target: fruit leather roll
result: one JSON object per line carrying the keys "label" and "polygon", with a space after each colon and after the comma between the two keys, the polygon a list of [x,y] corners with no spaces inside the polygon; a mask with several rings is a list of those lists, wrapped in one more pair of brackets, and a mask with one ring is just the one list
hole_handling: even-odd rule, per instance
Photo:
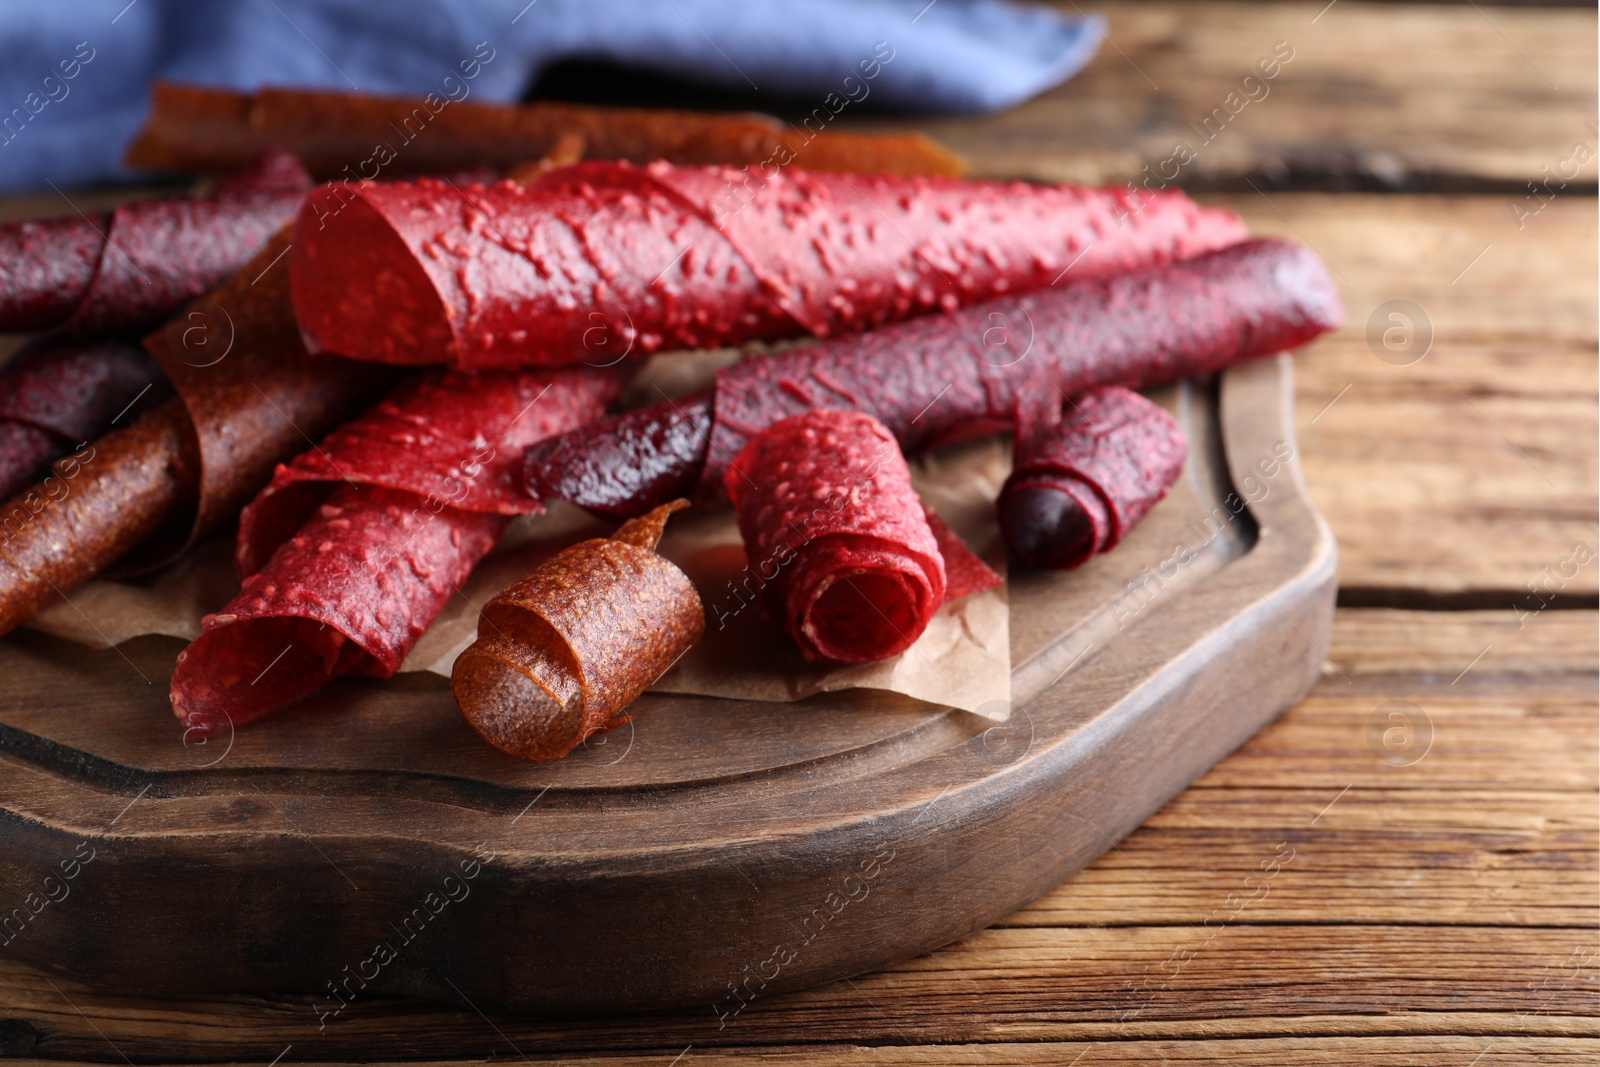
{"label": "fruit leather roll", "polygon": [[133,201],[99,216],[74,215],[53,220],[0,224],[0,332],[54,329],[79,337],[140,330],[154,326],[184,303],[211,289],[245,264],[294,213],[312,187],[311,178],[292,155],[269,149],[247,168],[222,182],[211,195]]}
{"label": "fruit leather roll", "polygon": [[110,433],[56,462],[50,475],[0,506],[0,633],[6,632],[133,550],[169,522],[172,515],[191,507],[199,476],[186,407],[176,397],[122,429]]}
{"label": "fruit leather roll", "polygon": [[754,433],[788,415],[820,408],[864,411],[882,421],[907,452],[1027,421],[1031,427],[1048,430],[1064,398],[1099,384],[1149,386],[1216,371],[1240,360],[1296,347],[1343,322],[1340,298],[1321,261],[1304,248],[1277,240],[1251,240],[1205,256],[990,302],[949,315],[929,316],[867,333],[746,361],[720,371],[713,391],[608,418],[535,447],[528,456],[528,490],[544,499],[563,499],[608,515],[638,514],[665,499],[692,494],[705,503],[720,498],[727,465]]}
{"label": "fruit leather roll", "polygon": [[[394,370],[335,358],[311,358],[302,347],[289,304],[284,234],[279,234],[233,277],[144,341],[179,395],[154,413],[93,443],[91,459],[74,462],[68,474],[58,462],[55,475],[0,508],[8,533],[0,554],[16,565],[0,568],[0,634],[10,629],[127,553],[124,564],[146,567],[172,560],[188,546],[234,516],[268,482],[276,466],[385,393],[395,378]],[[70,495],[70,509],[59,506]]]}
{"label": "fruit leather roll", "polygon": [[1000,525],[1010,551],[1030,566],[1058,569],[1076,568],[1097,553],[1111,550],[1170,488],[1180,475],[1189,449],[1181,427],[1163,408],[1132,390],[1114,386],[1088,390],[1069,400],[1060,425],[1021,447],[997,503]]}
{"label": "fruit leather roll", "polygon": [[241,515],[237,558],[245,581],[235,600],[204,620],[202,633],[181,656],[172,679],[171,704],[186,727],[206,731],[253,719],[306,695],[343,673],[390,677],[476,563],[492,548],[513,516],[540,509],[518,486],[518,461],[528,444],[596,417],[620,389],[615,374],[591,369],[433,374],[401,385],[383,402],[275,472],[272,481]]}
{"label": "fruit leather roll", "polygon": [[[461,185],[427,179],[404,183],[335,183],[312,194],[296,219],[291,265],[296,310],[310,349],[389,363],[446,362],[458,368],[613,361],[663,348],[715,346],[808,333],[828,336],[1048,285],[1064,276],[1091,277],[1205,253],[1244,238],[1243,224],[1230,212],[1198,206],[1181,193],[809,172],[790,168],[757,174],[727,167],[589,162],[554,171],[528,184]],[[356,291],[345,283],[353,277],[369,280]]]}
{"label": "fruit leather roll", "polygon": [[[768,611],[794,639],[807,659],[852,663],[876,661],[903,652],[915,642],[946,598],[949,577],[940,541],[911,483],[909,470],[892,433],[872,416],[856,412],[820,410],[786,418],[757,433],[727,468],[726,481],[750,561],[762,575],[775,573],[764,589]],[[959,558],[962,571],[970,575],[972,557]],[[994,580],[963,589],[967,593],[999,581]]]}
{"label": "fruit leather roll", "polygon": [[591,157],[647,163],[661,158],[678,163],[784,164],[793,157],[810,169],[957,176],[966,164],[948,149],[922,134],[864,134],[829,130],[800,133],[771,116],[646,108],[600,107],[546,100],[510,105],[440,98],[386,96],[299,88],[266,87],[252,95],[217,88],[158,82],[153,86],[151,112],[125,157],[131,166],[162,170],[228,170],[269,144],[293,150],[316,176],[327,179],[452,172],[483,166],[505,169],[549,153],[565,135],[583,138]]}
{"label": "fruit leather roll", "polygon": [[172,390],[162,369],[140,345],[113,340],[80,342],[53,340],[31,343],[0,367],[0,500],[7,499],[46,476],[53,461],[107,432],[115,421],[125,426],[169,397]]}
{"label": "fruit leather roll", "polygon": [[618,724],[626,707],[702,638],[705,621],[700,597],[685,574],[655,551],[668,515],[687,503],[679,501],[627,522],[608,538],[591,539],[565,549],[487,603],[481,611],[478,639],[455,660],[451,687],[468,722],[486,741],[513,755],[538,762],[562,757],[591,735]]}

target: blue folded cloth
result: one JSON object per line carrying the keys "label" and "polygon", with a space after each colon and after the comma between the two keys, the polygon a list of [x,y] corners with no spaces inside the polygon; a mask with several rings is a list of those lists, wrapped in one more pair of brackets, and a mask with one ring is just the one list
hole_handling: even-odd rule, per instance
{"label": "blue folded cloth", "polygon": [[82,0],[72,3],[0,4],[0,189],[9,191],[71,186],[129,177],[119,157],[147,113],[149,84],[164,79],[250,90],[269,84],[387,93],[466,92],[484,101],[516,101],[551,61],[577,57],[602,59],[720,86],[849,101],[939,112],[979,112],[1010,106],[1067,79],[1091,58],[1103,33],[1100,21],[999,0],[410,0]]}

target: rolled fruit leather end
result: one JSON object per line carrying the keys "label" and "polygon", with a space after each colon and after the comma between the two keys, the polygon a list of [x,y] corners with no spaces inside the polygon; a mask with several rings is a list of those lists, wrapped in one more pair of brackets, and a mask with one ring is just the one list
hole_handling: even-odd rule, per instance
{"label": "rolled fruit leather end", "polygon": [[[804,639],[800,649],[807,659],[841,663],[864,663],[880,661],[904,652],[923,634],[929,614],[921,590],[909,576],[915,560],[895,560],[899,568],[882,565],[825,577],[814,590],[797,598],[802,606],[797,628]],[[888,626],[875,625],[881,620]]]}
{"label": "rolled fruit leather end", "polygon": [[1007,486],[999,501],[999,520],[1007,546],[1019,561],[1031,567],[1046,569],[1075,569],[1100,552],[1106,541],[1111,522],[1105,503],[1094,489],[1080,479],[1063,477],[1059,482],[1024,482]]}
{"label": "rolled fruit leather end", "polygon": [[[457,351],[443,299],[433,281],[391,223],[362,196],[360,187],[337,181],[313,191],[294,220],[289,262],[291,297],[305,347],[311,354],[336,354],[355,359],[407,365],[449,362]],[[377,306],[391,327],[381,335],[360,326],[374,319],[370,312],[345,313],[352,301]],[[322,230],[334,230],[338,240],[312,240]],[[340,301],[328,301],[323,294],[331,290],[342,294]]]}
{"label": "rolled fruit leather end", "polygon": [[849,663],[880,661],[905,651],[919,638],[944,600],[948,578],[937,537],[912,484],[909,468],[891,431],[870,414],[816,408],[775,422],[754,435],[734,459],[722,480],[736,511],[749,560],[781,562],[783,570],[766,588],[770,609],[807,659]]}
{"label": "rolled fruit leather end", "polygon": [[642,515],[665,503],[694,493],[709,443],[712,420],[712,393],[706,392],[603,418],[532,445],[525,455],[524,478],[527,492],[538,500],[565,500],[605,517],[626,518]]}
{"label": "rolled fruit leather end", "polygon": [[686,576],[654,551],[667,518],[688,503],[679,499],[623,524],[612,536],[571,546],[484,605],[478,640],[458,656],[452,672],[452,689],[467,721],[486,741],[510,755],[536,762],[560,759],[594,734],[629,721],[620,712],[700,640],[704,627],[703,606]]}
{"label": "rolled fruit leather end", "polygon": [[1023,448],[997,502],[1000,524],[1009,550],[1027,565],[1051,569],[1074,569],[1098,553],[1111,550],[1166,494],[1181,474],[1188,454],[1188,442],[1174,417],[1150,400],[1121,386],[1090,388],[1073,400],[1059,427]]}
{"label": "rolled fruit leather end", "polygon": [[459,656],[452,671],[452,686],[467,721],[482,738],[505,753],[536,763],[560,758],[592,734],[611,724],[587,724],[576,662],[569,658],[564,662],[530,641],[526,634],[520,632],[481,638]]}

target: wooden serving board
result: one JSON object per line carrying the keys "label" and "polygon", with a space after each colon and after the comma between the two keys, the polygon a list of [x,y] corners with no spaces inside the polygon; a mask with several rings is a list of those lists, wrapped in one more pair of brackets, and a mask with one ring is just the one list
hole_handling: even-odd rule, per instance
{"label": "wooden serving board", "polygon": [[649,693],[635,707],[636,719],[554,765],[528,766],[482,744],[459,717],[443,678],[343,679],[297,710],[205,745],[185,743],[165,695],[179,642],[149,637],[100,653],[27,632],[0,642],[0,948],[67,976],[132,992],[304,991],[318,995],[319,1022],[329,1025],[350,1001],[384,991],[507,1010],[616,1010],[699,1004],[727,1019],[752,999],[865,971],[936,948],[992,923],[1091,861],[1309,689],[1325,662],[1335,591],[1336,545],[1307,497],[1294,452],[1291,362],[1282,356],[1160,394],[1185,423],[1194,449],[1181,484],[1116,551],[1071,574],[1015,574],[1010,583],[1014,713],[1006,725],[861,690],[781,706]]}

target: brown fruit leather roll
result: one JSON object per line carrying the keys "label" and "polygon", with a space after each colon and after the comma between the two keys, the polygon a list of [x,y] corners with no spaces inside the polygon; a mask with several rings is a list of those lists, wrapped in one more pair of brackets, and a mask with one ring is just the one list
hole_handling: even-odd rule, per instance
{"label": "brown fruit leather roll", "polygon": [[1012,555],[1034,567],[1072,570],[1098,553],[1111,550],[1168,491],[1180,475],[1189,449],[1180,425],[1161,406],[1128,389],[1116,386],[1087,390],[1068,401],[1060,425],[1019,448],[1012,471],[998,499],[999,523]]}
{"label": "brown fruit leather roll", "polygon": [[533,761],[558,760],[591,735],[624,721],[620,713],[702,638],[705,617],[699,596],[685,574],[655,552],[666,519],[687,502],[679,500],[627,522],[608,538],[591,539],[566,549],[490,601],[482,610],[477,641],[457,657],[451,681],[455,697],[468,721],[483,738],[507,753]]}
{"label": "brown fruit leather roll", "polygon": [[[762,114],[713,114],[681,110],[587,106],[546,100],[514,105],[267,87],[253,94],[159,81],[153,88],[151,112],[125,159],[132,166],[157,170],[218,171],[241,165],[268,144],[294,150],[318,179],[369,178],[458,171],[486,165],[502,170],[549,153],[565,134],[583,137],[589,157],[646,163],[659,159],[681,164],[785,165],[790,160],[812,169],[954,177],[966,172],[964,159],[922,134],[865,134],[830,131],[802,135],[778,120]],[[387,145],[394,158],[381,165],[377,145]]]}
{"label": "brown fruit leather roll", "polygon": [[[125,564],[148,568],[174,559],[190,544],[232,517],[269,479],[274,468],[378,396],[395,377],[392,370],[334,358],[310,358],[301,345],[289,303],[283,251],[287,237],[281,233],[232,278],[144,341],[177,389],[178,398],[164,406],[157,424],[142,423],[98,440],[128,473],[100,461],[95,479],[70,479],[72,509],[46,508],[49,524],[28,524],[30,541],[0,547],[14,565],[0,568],[0,633],[10,630],[42,607],[123,556]],[[29,492],[48,499],[53,489],[48,481]]]}
{"label": "brown fruit leather roll", "polygon": [[55,464],[52,476],[0,507],[0,634],[10,630],[129,552],[191,503],[196,488],[198,460],[189,434],[187,409],[175,398],[124,429],[108,434]]}
{"label": "brown fruit leather roll", "polygon": [[777,571],[764,590],[769,612],[794,639],[807,659],[852,663],[877,661],[903,652],[915,642],[945,599],[947,575],[939,544],[911,482],[909,469],[891,432],[871,416],[855,412],[817,410],[778,421],[754,436],[729,466],[724,483],[734,505],[749,559],[761,574]]}
{"label": "brown fruit leather roll", "polygon": [[233,516],[266,485],[276,465],[300,453],[358,410],[380,399],[399,376],[394,370],[343,359],[310,357],[302,345],[289,298],[286,231],[276,234],[240,272],[145,339],[145,344],[165,370],[190,413],[192,433],[200,458],[198,497],[185,534],[147,554],[146,563],[166,562]]}

